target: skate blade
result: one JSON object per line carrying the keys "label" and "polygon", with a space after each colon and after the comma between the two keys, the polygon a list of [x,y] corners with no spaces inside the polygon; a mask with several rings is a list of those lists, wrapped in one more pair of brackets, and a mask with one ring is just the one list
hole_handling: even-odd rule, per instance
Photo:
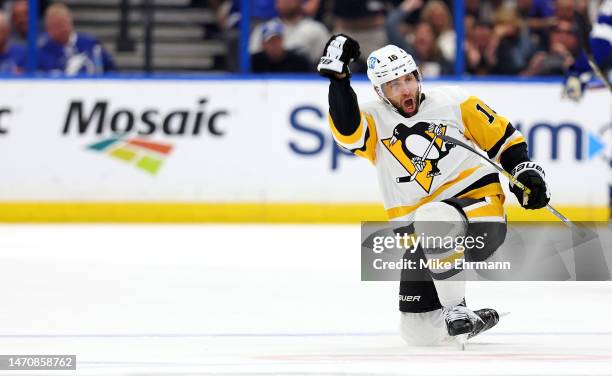
{"label": "skate blade", "polygon": [[461,351],[465,351],[469,333],[465,333],[467,334],[463,334],[455,336],[456,340],[457,348]]}
{"label": "skate blade", "polygon": [[510,315],[511,312],[498,312],[498,315],[500,319],[503,317],[505,317],[509,315]]}

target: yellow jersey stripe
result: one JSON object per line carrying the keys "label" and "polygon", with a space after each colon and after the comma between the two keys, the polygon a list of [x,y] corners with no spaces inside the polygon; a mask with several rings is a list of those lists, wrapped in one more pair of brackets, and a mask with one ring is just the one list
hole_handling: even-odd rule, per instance
{"label": "yellow jersey stripe", "polygon": [[415,210],[422,205],[429,202],[433,201],[436,197],[449,188],[468,177],[478,169],[481,167],[476,165],[475,167],[470,168],[463,171],[454,179],[447,182],[443,184],[430,195],[421,199],[419,202],[413,205],[396,207],[386,210],[389,219],[393,219],[409,214]]}
{"label": "yellow jersey stripe", "polygon": [[376,165],[376,147],[378,138],[374,119],[371,114],[365,113],[361,113],[365,116],[367,123],[367,127],[369,134],[369,136],[365,143],[365,150],[355,150],[354,154],[360,156],[369,160],[372,164]]}
{"label": "yellow jersey stripe", "polygon": [[334,137],[337,141],[345,146],[349,146],[354,144],[358,142],[363,135],[364,131],[363,124],[363,112],[360,118],[360,122],[355,132],[350,135],[343,135],[337,130],[330,113],[328,113],[328,120],[332,133]]}
{"label": "yellow jersey stripe", "polygon": [[502,205],[505,198],[501,184],[498,182],[494,182],[496,183],[491,183],[482,187],[476,188],[460,195],[458,198],[472,198],[477,199],[485,197],[501,195],[502,199]]}
{"label": "yellow jersey stripe", "polygon": [[453,254],[449,256],[442,259],[441,262],[442,263],[454,263],[455,261],[456,260],[464,257],[464,252],[451,251],[453,252]]}

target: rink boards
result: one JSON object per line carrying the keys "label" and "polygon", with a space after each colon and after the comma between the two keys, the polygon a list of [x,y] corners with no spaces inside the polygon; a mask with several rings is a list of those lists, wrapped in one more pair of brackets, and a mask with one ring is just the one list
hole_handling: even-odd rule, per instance
{"label": "rink boards", "polygon": [[[3,100],[0,106],[0,171],[4,181],[0,186],[0,221],[126,221],[211,222],[348,222],[385,219],[374,168],[368,162],[347,154],[333,144],[327,123],[327,81],[315,79],[249,79],[147,80],[117,79],[41,80],[5,80],[0,88]],[[573,219],[607,221],[612,152],[612,133],[610,95],[603,90],[591,90],[580,104],[560,99],[560,83],[458,82],[429,82],[426,87],[457,84],[482,99],[499,113],[508,117],[527,137],[534,160],[544,166],[553,196],[552,203]],[[516,220],[552,218],[545,211],[527,212],[517,208],[515,198],[509,195],[509,217]],[[376,99],[368,82],[356,79],[354,85],[361,101]]]}

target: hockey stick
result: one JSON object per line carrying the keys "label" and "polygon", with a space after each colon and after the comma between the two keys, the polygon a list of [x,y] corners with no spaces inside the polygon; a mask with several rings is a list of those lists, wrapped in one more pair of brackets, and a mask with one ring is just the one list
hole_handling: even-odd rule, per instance
{"label": "hockey stick", "polygon": [[[410,182],[414,180],[419,172],[421,172],[415,167],[415,172],[408,176],[400,177],[396,178],[396,182],[399,183]],[[434,144],[438,136],[438,135],[434,133],[434,136],[421,158],[423,160],[425,160]]]}
{"label": "hockey stick", "polygon": [[[469,151],[473,153],[478,155],[495,168],[501,173],[509,179],[512,184],[517,186],[520,189],[527,195],[531,193],[530,189],[525,186],[513,176],[508,172],[506,171],[500,166],[470,146],[452,137],[445,135],[439,135],[440,138],[445,141],[460,146]],[[579,231],[580,235],[586,235],[583,230],[579,228],[572,222],[566,217],[555,209],[549,204],[546,204],[546,208],[554,215],[566,225],[574,230]]]}
{"label": "hockey stick", "polygon": [[578,36],[581,44],[587,57],[588,62],[590,66],[593,71],[604,84],[608,89],[608,90],[612,92],[612,86],[610,82],[601,69],[597,64],[593,56],[589,40],[589,35],[591,28],[590,24],[587,18],[582,14],[578,12],[574,11],[574,16],[577,28]]}

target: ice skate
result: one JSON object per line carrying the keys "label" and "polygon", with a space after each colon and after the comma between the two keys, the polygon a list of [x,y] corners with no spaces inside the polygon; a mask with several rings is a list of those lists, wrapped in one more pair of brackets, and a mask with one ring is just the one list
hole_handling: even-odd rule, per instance
{"label": "ice skate", "polygon": [[472,338],[485,331],[490,329],[496,325],[499,321],[500,316],[496,310],[488,308],[485,308],[474,311],[473,313],[477,315],[481,319],[475,321],[473,330],[468,334],[468,339]]}
{"label": "ice skate", "polygon": [[476,314],[463,305],[458,305],[451,308],[445,308],[443,313],[449,336],[457,336],[471,333],[478,327],[484,327],[485,325],[481,317]]}

